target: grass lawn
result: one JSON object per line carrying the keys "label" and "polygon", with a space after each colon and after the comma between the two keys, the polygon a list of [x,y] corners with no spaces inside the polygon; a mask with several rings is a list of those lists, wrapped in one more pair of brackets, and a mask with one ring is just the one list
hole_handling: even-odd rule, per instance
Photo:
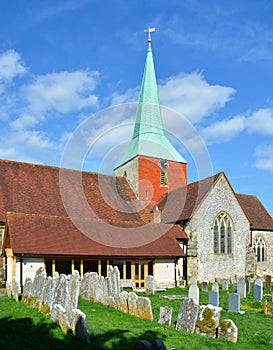
{"label": "grass lawn", "polygon": [[[181,300],[170,300],[159,298],[164,295],[187,294],[187,288],[183,289],[177,288],[158,293],[151,297],[155,322],[151,322],[128,315],[114,309],[80,299],[79,308],[86,314],[91,338],[91,344],[83,344],[74,337],[64,335],[59,327],[34,309],[28,308],[21,302],[16,302],[6,296],[0,298],[0,349],[24,349],[80,349],[131,350],[135,341],[142,339],[152,342],[159,337],[163,340],[168,349],[172,347],[181,350],[231,349],[256,350],[271,349],[269,342],[273,337],[273,317],[263,314],[262,302],[252,300],[251,296],[241,301],[241,309],[247,312],[243,315],[226,311],[228,296],[227,291],[220,291],[220,306],[224,308],[221,312],[221,319],[228,318],[232,319],[238,327],[238,343],[234,344],[223,339],[213,339],[191,334],[158,324],[157,320],[160,306],[173,306],[173,321],[176,320]],[[200,292],[200,304],[207,304],[207,293]],[[271,301],[271,295],[264,294]]]}

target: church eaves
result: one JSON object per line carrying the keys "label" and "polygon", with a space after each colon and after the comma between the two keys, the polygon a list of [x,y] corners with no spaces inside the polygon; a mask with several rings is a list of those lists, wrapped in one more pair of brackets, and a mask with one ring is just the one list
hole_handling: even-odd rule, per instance
{"label": "church eaves", "polygon": [[116,164],[115,169],[139,155],[162,159],[172,160],[173,161],[182,163],[186,163],[185,160],[174,147],[165,135],[162,122],[161,110],[159,101],[156,76],[155,71],[152,51],[150,34],[151,28],[149,28],[148,49],[140,93],[133,136],[123,153]]}

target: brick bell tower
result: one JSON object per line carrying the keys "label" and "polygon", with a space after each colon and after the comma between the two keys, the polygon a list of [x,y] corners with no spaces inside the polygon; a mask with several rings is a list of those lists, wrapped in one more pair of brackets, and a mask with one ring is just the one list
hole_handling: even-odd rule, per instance
{"label": "brick bell tower", "polygon": [[151,37],[150,33],[156,30],[149,27],[146,31],[148,34],[148,49],[144,71],[136,118],[133,135],[131,140],[116,164],[114,171],[115,176],[124,176],[139,200],[147,202],[157,202],[164,193],[186,185],[187,181],[186,162],[166,137],[164,132],[158,94],[151,44]]}

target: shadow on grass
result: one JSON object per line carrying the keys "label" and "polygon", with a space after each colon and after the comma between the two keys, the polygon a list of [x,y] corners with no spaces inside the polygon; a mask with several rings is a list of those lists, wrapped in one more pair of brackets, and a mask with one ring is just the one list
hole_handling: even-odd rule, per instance
{"label": "shadow on grass", "polygon": [[40,321],[35,325],[32,319],[27,317],[19,319],[13,319],[9,317],[4,318],[0,319],[0,349],[19,350],[33,349],[46,350],[65,349],[63,350],[81,349],[112,350],[116,349],[121,350],[131,350],[135,342],[139,340],[147,340],[151,342],[160,337],[158,333],[153,331],[146,331],[141,336],[136,338],[135,335],[124,329],[118,329],[100,334],[101,335],[90,335],[90,344],[84,344],[74,336],[63,335],[58,325],[52,322],[44,321]]}

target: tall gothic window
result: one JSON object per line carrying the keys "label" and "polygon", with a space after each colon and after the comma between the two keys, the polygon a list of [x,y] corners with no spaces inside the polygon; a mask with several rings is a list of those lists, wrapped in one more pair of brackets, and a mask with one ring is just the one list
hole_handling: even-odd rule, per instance
{"label": "tall gothic window", "polygon": [[265,260],[265,243],[262,237],[258,236],[256,237],[255,238],[253,243],[254,251],[255,255],[256,253],[257,261],[260,262],[264,262]]}
{"label": "tall gothic window", "polygon": [[230,254],[232,253],[233,231],[233,225],[232,221],[230,217],[227,213],[223,212],[222,212],[214,219],[213,230],[214,252],[216,254]]}

